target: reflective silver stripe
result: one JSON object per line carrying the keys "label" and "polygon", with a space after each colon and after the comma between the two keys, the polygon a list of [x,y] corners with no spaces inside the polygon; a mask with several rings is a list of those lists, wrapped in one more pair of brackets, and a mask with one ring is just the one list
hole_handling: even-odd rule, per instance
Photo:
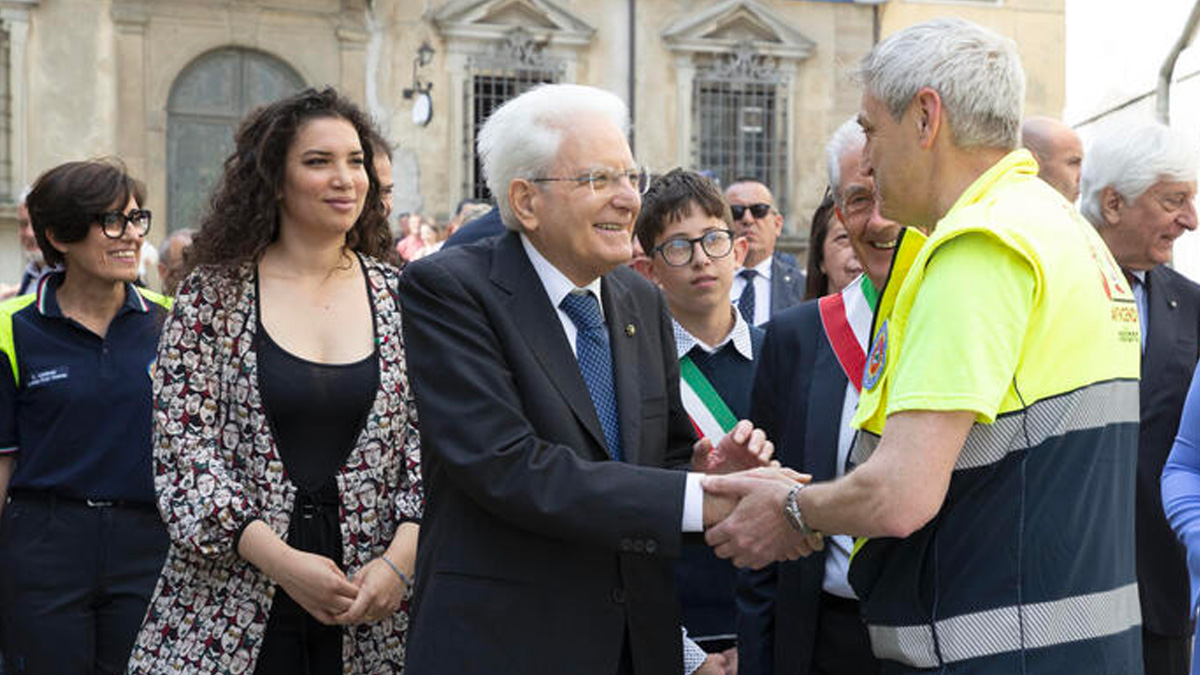
{"label": "reflective silver stripe", "polygon": [[1139,389],[1137,380],[1113,380],[1090,385],[1062,395],[1036,401],[1025,409],[1025,414],[1007,414],[989,425],[975,424],[969,434],[954,468],[959,470],[979,467],[998,462],[1011,452],[1039,446],[1049,439],[1077,431],[1102,428],[1111,424],[1139,422]]}
{"label": "reflective silver stripe", "polygon": [[[933,668],[943,664],[937,658],[932,630],[937,630],[937,642],[945,663],[1022,650],[1021,637],[1023,631],[1025,649],[1033,649],[1119,634],[1141,624],[1137,585],[1130,584],[1112,590],[1019,607],[1012,606],[963,615],[937,621],[932,629],[929,625],[901,626],[868,625],[874,653],[878,658],[892,660],[917,668]],[[1020,630],[1022,612],[1024,616],[1024,631]]]}
{"label": "reflective silver stripe", "polygon": [[[999,461],[1012,452],[1038,446],[1050,439],[1075,431],[1103,428],[1111,424],[1139,422],[1139,389],[1137,380],[1114,380],[1092,384],[1065,394],[1036,401],[1021,412],[1007,413],[992,424],[975,424],[968,435],[954,468],[960,470],[985,466]],[[879,437],[860,430],[856,435],[850,461],[857,465],[865,462],[878,446]]]}

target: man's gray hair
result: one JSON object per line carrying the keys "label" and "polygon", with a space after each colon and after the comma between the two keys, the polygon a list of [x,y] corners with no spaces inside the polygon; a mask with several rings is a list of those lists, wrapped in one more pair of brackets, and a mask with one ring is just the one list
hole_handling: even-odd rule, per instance
{"label": "man's gray hair", "polygon": [[1025,91],[1025,76],[1013,41],[972,23],[956,18],[939,18],[904,29],[880,42],[862,61],[858,74],[866,91],[885,105],[895,119],[901,119],[921,87],[930,87],[938,93],[944,106],[952,141],[960,147],[981,147],[1011,150],[1017,148]]}
{"label": "man's gray hair", "polygon": [[1136,200],[1150,187],[1161,180],[1182,181],[1197,181],[1197,147],[1193,138],[1185,132],[1154,122],[1140,122],[1132,125],[1126,123],[1109,125],[1101,131],[1091,146],[1083,164],[1081,180],[1081,213],[1097,228],[1105,226],[1102,204],[1103,190],[1110,186],[1128,202]]}
{"label": "man's gray hair", "polygon": [[832,194],[837,204],[841,204],[840,184],[841,176],[841,160],[847,152],[854,151],[861,152],[865,144],[866,138],[856,118],[851,118],[837,128],[826,145],[825,151],[827,166],[827,175]]}
{"label": "man's gray hair", "polygon": [[598,115],[609,118],[625,135],[629,131],[629,116],[627,106],[617,95],[593,87],[570,84],[545,84],[537,87],[507,102],[492,113],[478,133],[477,146],[486,183],[496,201],[502,220],[509,229],[517,229],[519,225],[508,199],[508,188],[512,180],[544,177],[555,162],[564,132],[575,127],[581,117]]}

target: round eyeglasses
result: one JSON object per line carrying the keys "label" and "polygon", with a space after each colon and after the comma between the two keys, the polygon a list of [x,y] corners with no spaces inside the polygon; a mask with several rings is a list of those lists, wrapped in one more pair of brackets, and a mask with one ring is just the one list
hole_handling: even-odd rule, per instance
{"label": "round eyeglasses", "polygon": [[723,258],[733,250],[734,233],[730,230],[719,229],[709,231],[698,237],[692,238],[678,238],[667,240],[653,249],[652,253],[657,252],[668,265],[678,267],[689,265],[693,262],[695,245],[699,243],[705,254],[711,259]]}
{"label": "round eyeglasses", "polygon": [[152,217],[151,211],[142,209],[134,209],[126,213],[119,211],[114,211],[98,214],[95,217],[106,237],[113,239],[119,239],[123,237],[128,226],[132,225],[138,236],[145,236],[151,227]]}

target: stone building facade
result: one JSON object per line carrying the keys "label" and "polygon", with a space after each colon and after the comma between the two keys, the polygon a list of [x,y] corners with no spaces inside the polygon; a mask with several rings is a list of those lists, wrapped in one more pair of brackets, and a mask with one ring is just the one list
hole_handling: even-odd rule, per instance
{"label": "stone building facade", "polygon": [[[847,74],[879,36],[936,14],[962,14],[1018,39],[1029,74],[1028,113],[1059,114],[1063,96],[1063,0],[407,0],[0,0],[0,281],[17,279],[21,266],[12,201],[40,172],[66,160],[116,154],[148,185],[156,243],[168,230],[197,224],[239,118],[254,106],[306,86],[335,85],[371,113],[395,145],[396,211],[414,210],[444,219],[460,198],[486,195],[473,150],[474,130],[492,108],[528,87],[544,81],[585,83],[609,89],[629,101],[634,119],[632,146],[639,161],[656,172],[679,166],[710,170],[723,179],[759,175],[771,184],[784,213],[790,246],[803,247],[808,220],[824,189],[823,146],[829,133],[857,110],[859,93]],[[413,105],[427,93],[428,118],[416,124]]]}

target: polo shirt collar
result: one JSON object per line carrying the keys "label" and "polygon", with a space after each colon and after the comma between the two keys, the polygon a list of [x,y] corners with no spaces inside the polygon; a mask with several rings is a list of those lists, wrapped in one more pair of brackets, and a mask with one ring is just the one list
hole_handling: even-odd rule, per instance
{"label": "polo shirt collar", "polygon": [[[36,303],[37,309],[43,316],[59,318],[64,317],[57,301],[57,291],[65,276],[65,271],[55,271],[45,275],[39,280],[36,292]],[[117,316],[129,311],[145,314],[150,311],[149,305],[133,283],[125,282],[126,295],[124,303],[118,311]]]}
{"label": "polo shirt collar", "polygon": [[751,335],[749,325],[738,311],[731,306],[731,311],[735,318],[735,324],[731,331],[721,343],[710,347],[692,335],[672,317],[673,330],[677,349],[677,357],[681,359],[694,347],[698,346],[707,353],[714,353],[730,343],[739,354],[749,361],[754,360]]}

